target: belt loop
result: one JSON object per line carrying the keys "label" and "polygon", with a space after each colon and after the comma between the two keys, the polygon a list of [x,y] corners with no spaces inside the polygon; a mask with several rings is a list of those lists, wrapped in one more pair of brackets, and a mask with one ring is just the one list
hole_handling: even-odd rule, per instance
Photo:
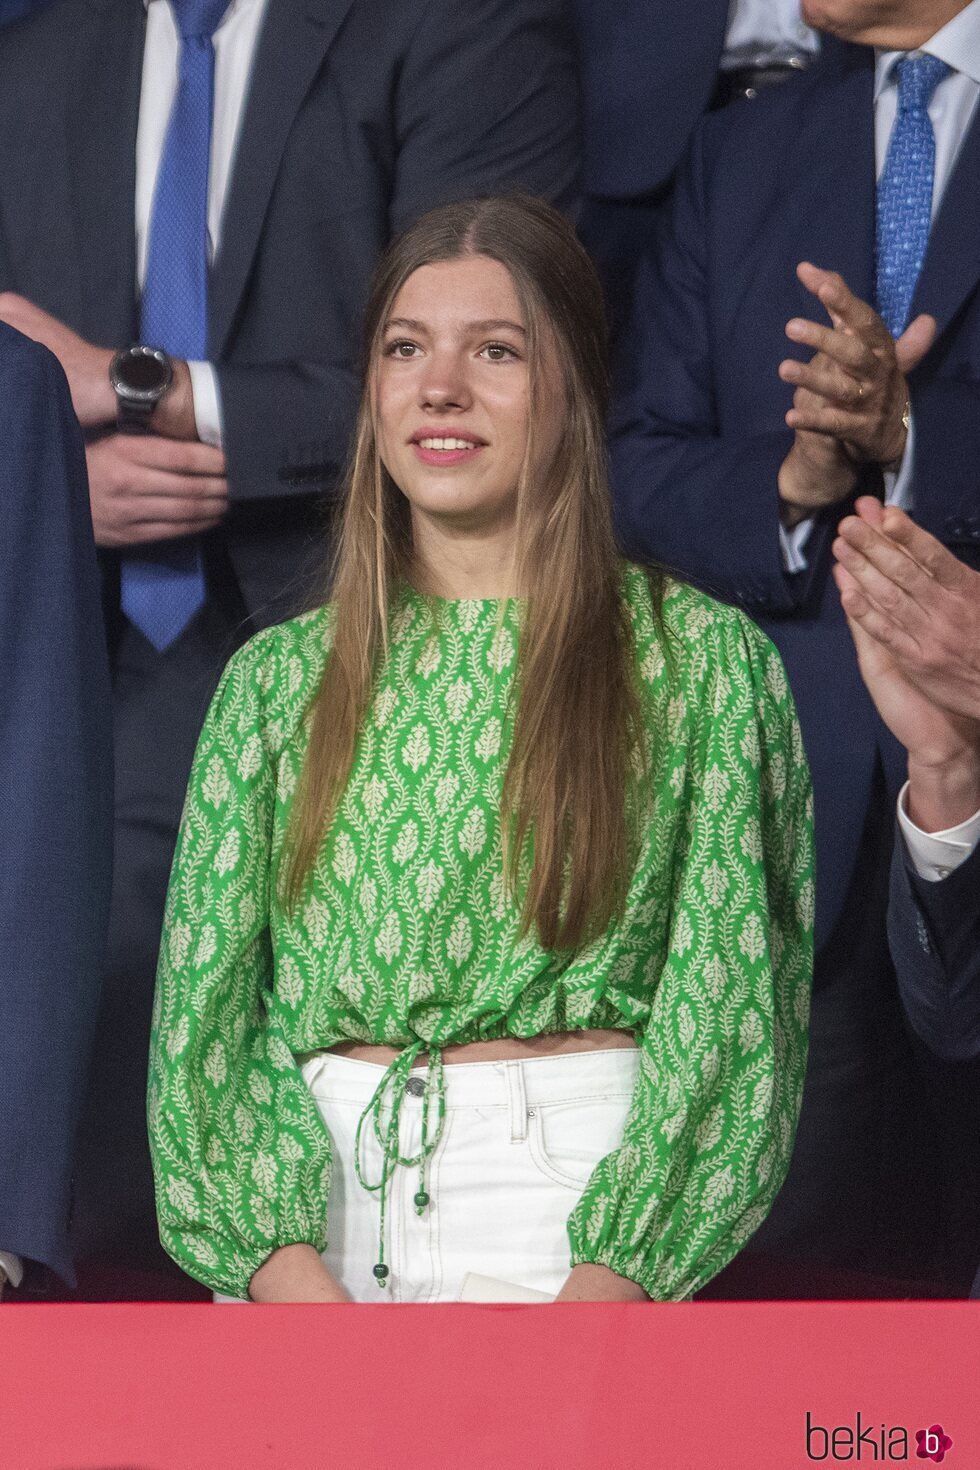
{"label": "belt loop", "polygon": [[508,1087],[511,1136],[511,1144],[523,1143],[527,1137],[527,1104],[522,1061],[512,1059],[505,1062],[505,1071]]}

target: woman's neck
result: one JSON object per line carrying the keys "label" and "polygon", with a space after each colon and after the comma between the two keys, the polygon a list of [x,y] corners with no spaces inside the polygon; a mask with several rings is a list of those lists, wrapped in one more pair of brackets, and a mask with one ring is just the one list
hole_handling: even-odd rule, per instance
{"label": "woman's neck", "polygon": [[457,528],[450,529],[413,515],[413,538],[415,553],[412,580],[418,591],[428,595],[451,599],[500,599],[516,595],[515,562],[515,537],[513,524],[461,534]]}

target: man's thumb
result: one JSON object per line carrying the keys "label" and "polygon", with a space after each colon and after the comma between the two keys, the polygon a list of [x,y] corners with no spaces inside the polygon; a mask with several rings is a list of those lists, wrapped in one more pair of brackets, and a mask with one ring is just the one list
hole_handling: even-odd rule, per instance
{"label": "man's thumb", "polygon": [[915,318],[897,340],[895,346],[897,364],[903,375],[907,376],[921,361],[933,345],[937,334],[937,325],[934,318],[924,313]]}

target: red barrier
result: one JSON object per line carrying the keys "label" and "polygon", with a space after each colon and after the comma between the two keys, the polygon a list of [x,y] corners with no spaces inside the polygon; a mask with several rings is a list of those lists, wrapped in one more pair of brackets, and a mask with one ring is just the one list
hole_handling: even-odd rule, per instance
{"label": "red barrier", "polygon": [[3,1470],[351,1470],[648,1470],[792,1470],[818,1463],[902,1464],[976,1470],[980,1467],[980,1304],[710,1304],[676,1306],[408,1307],[12,1306],[0,1309],[0,1465]]}

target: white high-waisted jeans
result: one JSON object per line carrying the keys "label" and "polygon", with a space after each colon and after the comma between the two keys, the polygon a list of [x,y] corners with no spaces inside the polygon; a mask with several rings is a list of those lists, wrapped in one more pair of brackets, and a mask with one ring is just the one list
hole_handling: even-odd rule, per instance
{"label": "white high-waisted jeans", "polygon": [[[378,1257],[380,1207],[378,1194],[367,1191],[356,1178],[354,1156],[356,1128],[382,1077],[383,1067],[326,1052],[309,1059],[302,1069],[333,1141],[333,1174],[328,1206],[329,1242],[323,1261],[356,1302],[433,1302],[458,1300],[464,1277],[472,1272],[556,1295],[571,1265],[566,1222],[597,1162],[619,1144],[633,1090],[639,1052],[625,1048],[527,1059],[445,1065],[446,1116],[442,1136],[426,1167],[427,1206],[419,1216],[413,1203],[420,1179],[418,1169],[395,1165],[390,1175],[386,1230],[387,1285],[381,1290],[372,1272]],[[401,1102],[401,1151],[409,1157],[419,1148],[422,1104],[417,1080],[425,1077],[424,1066],[410,1073]],[[370,1182],[380,1177],[381,1155],[372,1125],[362,1129],[361,1175]]]}

